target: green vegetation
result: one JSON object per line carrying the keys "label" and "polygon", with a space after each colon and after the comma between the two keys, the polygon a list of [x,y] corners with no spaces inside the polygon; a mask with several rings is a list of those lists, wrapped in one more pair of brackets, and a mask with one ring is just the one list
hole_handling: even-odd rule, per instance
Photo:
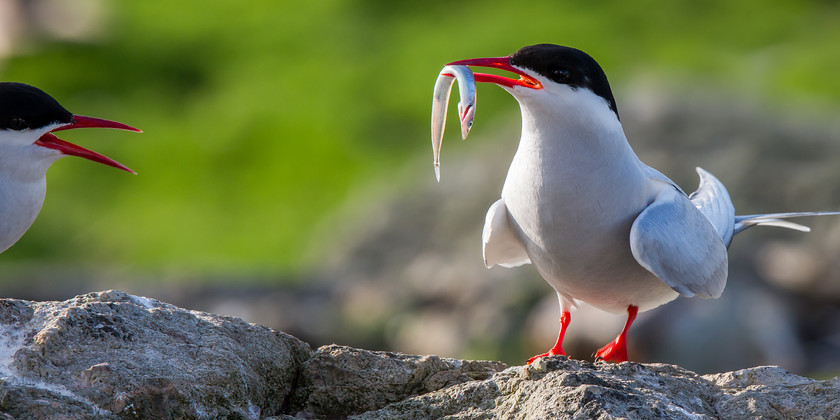
{"label": "green vegetation", "polygon": [[[302,2],[263,0],[240,2],[110,0],[111,18],[104,36],[94,44],[48,42],[5,63],[1,79],[27,82],[48,91],[73,112],[117,120],[144,129],[142,136],[105,130],[70,132],[61,136],[113,157],[139,172],[136,178],[100,165],[69,159],[57,163],[48,174],[50,189],[41,217],[20,243],[2,255],[5,264],[45,263],[117,266],[150,271],[277,273],[294,273],[318,262],[305,258],[323,238],[311,232],[340,206],[373,182],[382,182],[406,163],[429,158],[428,123],[432,86],[437,73],[445,63],[456,59],[509,54],[525,44],[548,42],[577,46],[600,60],[616,86],[642,74],[700,81],[782,103],[796,97],[833,107],[840,105],[840,5],[828,1],[582,2],[535,0],[529,2],[447,1],[408,2],[333,0]],[[483,88],[474,137],[496,116],[510,116],[516,105],[498,89]],[[416,176],[431,177],[431,169]]]}

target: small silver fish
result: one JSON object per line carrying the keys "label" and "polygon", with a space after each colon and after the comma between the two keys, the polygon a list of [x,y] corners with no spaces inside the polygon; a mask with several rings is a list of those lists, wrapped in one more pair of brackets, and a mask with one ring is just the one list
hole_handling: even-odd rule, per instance
{"label": "small silver fish", "polygon": [[449,98],[454,80],[458,79],[460,99],[458,106],[462,138],[466,139],[474,120],[476,100],[476,85],[472,71],[466,66],[445,66],[441,71],[436,81],[433,97],[431,127],[431,137],[433,149],[435,175],[437,180],[440,180],[439,158],[445,126],[445,121],[448,109]]}
{"label": "small silver fish", "polygon": [[462,139],[466,139],[473,124],[475,112],[476,98],[476,82],[472,71],[466,66],[447,66],[450,72],[455,75],[458,82],[460,99],[458,106],[461,129]]}

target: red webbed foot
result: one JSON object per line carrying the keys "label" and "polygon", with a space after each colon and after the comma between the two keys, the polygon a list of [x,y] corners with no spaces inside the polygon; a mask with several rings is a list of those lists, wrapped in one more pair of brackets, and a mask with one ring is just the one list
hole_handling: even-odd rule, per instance
{"label": "red webbed foot", "polygon": [[561,326],[557,341],[554,346],[549,352],[537,355],[534,356],[528,359],[527,364],[531,365],[530,364],[534,361],[542,357],[558,355],[566,355],[562,348],[562,344],[565,333],[568,326],[570,322],[570,312],[567,310],[563,310],[560,320]]}
{"label": "red webbed foot", "polygon": [[596,360],[601,360],[613,362],[623,362],[628,360],[628,356],[626,344],[626,340],[618,338],[617,339],[598,350],[595,354]]}
{"label": "red webbed foot", "polygon": [[627,308],[628,318],[622,331],[615,340],[597,351],[595,355],[596,360],[601,360],[620,363],[619,362],[628,361],[627,344],[627,333],[638,312],[638,307],[631,305]]}
{"label": "red webbed foot", "polygon": [[534,356],[528,359],[527,364],[531,364],[536,360],[540,358],[549,356],[560,355],[566,356],[565,352],[564,352],[561,348],[559,352],[555,352],[555,349],[551,349],[549,352],[537,355]]}

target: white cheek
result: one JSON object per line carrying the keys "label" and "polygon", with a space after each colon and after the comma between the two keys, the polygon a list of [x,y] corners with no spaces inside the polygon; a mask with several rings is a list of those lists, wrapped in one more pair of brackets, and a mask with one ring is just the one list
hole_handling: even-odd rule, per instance
{"label": "white cheek", "polygon": [[32,143],[43,135],[67,123],[56,123],[37,129],[33,129],[19,130],[19,131],[8,129],[4,130],[0,130],[0,143],[8,145],[14,144],[19,145],[28,145]]}
{"label": "white cheek", "polygon": [[30,130],[15,131],[13,130],[2,130],[0,133],[0,141],[5,145],[18,145],[22,146],[33,143],[33,139],[39,138],[44,133],[37,132]]}

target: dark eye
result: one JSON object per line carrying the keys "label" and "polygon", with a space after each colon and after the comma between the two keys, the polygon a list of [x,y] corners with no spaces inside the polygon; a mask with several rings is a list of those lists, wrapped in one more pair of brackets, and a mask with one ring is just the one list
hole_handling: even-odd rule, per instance
{"label": "dark eye", "polygon": [[552,71],[552,79],[557,82],[560,83],[567,83],[570,79],[570,74],[568,70],[564,69],[556,69]]}
{"label": "dark eye", "polygon": [[19,118],[13,118],[10,123],[10,127],[14,130],[21,130],[27,127],[27,124],[25,119],[21,118],[17,117]]}

